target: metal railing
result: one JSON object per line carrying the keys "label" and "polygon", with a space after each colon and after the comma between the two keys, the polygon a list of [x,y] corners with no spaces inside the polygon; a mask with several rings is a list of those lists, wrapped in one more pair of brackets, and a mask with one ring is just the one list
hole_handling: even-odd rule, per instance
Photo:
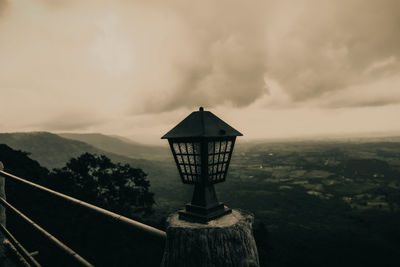
{"label": "metal railing", "polygon": [[32,266],[38,267],[42,267],[41,266],[32,255],[32,254],[27,251],[16,239],[4,226],[0,224],[0,230],[3,234],[10,242],[12,244],[13,244],[16,249],[22,256],[27,262],[29,264]]}
{"label": "metal railing", "polygon": [[[60,241],[45,230],[21,212],[11,205],[3,198],[0,197],[0,204],[6,208],[6,209],[10,210],[19,217],[32,227],[51,242],[54,244],[67,255],[71,257],[78,264],[82,266],[88,266],[93,267],[94,266],[74,251]],[[27,260],[26,255],[27,254],[23,253],[23,257]]]}
{"label": "metal railing", "polygon": [[[118,214],[66,195],[29,181],[6,172],[0,169],[0,176],[10,179],[29,186],[35,189],[45,192],[54,197],[61,199],[77,206],[88,210],[95,213],[112,219],[114,223],[124,224],[137,230],[145,232],[151,235],[164,240],[167,237],[165,232],[145,224],[139,222]],[[10,204],[3,198],[0,197],[0,205],[11,211],[33,227],[33,228],[44,236],[66,254],[70,256],[77,263],[81,266],[94,266],[82,257],[60,241],[38,225]],[[28,262],[33,266],[41,266],[37,262],[8,231],[4,226],[0,226],[0,231],[5,235],[21,254],[27,262]]]}

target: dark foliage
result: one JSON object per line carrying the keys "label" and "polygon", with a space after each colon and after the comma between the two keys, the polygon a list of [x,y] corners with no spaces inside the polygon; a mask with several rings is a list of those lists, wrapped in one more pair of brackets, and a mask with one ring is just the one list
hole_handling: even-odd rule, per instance
{"label": "dark foliage", "polygon": [[5,171],[13,173],[15,175],[27,178],[27,179],[36,181],[37,182],[42,182],[46,179],[49,172],[46,168],[40,166],[38,162],[33,160],[28,157],[30,153],[26,152],[20,151],[15,150],[4,144],[0,144],[0,161],[2,161],[5,167]]}
{"label": "dark foliage", "polygon": [[[163,244],[160,240],[156,240],[143,233],[118,224],[113,221],[99,215],[94,214],[64,201],[11,180],[6,180],[7,201],[13,205],[68,246],[97,266],[158,266],[161,259]],[[36,162],[27,157],[27,153],[13,150],[5,145],[0,145],[0,160],[5,164],[5,171],[75,197],[88,202],[145,222],[147,215],[152,212],[153,195],[149,190],[150,184],[142,170],[133,168],[128,165],[124,165],[112,163],[107,157],[88,154],[84,154],[75,159],[71,159],[64,168],[56,169],[51,173]],[[44,266],[76,266],[73,262],[50,243],[12,213],[7,213],[7,227],[29,251],[39,251],[37,258]]]}
{"label": "dark foliage", "polygon": [[146,174],[140,169],[132,168],[128,164],[122,165],[120,163],[114,164],[110,159],[105,156],[98,156],[86,153],[76,158],[69,161],[66,166],[60,169],[54,169],[47,183],[56,190],[79,199],[125,215],[131,216],[140,212],[150,213],[154,203],[153,194],[149,191],[150,183],[146,178]]}

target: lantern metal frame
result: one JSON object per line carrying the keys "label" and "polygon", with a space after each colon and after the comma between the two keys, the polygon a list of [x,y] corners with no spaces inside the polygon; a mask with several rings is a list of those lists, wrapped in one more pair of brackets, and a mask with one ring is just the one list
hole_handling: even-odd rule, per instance
{"label": "lantern metal frame", "polygon": [[[230,213],[232,211],[222,203],[218,201],[215,191],[214,184],[225,181],[237,136],[243,135],[234,129],[210,112],[205,113],[202,107],[198,112],[194,112],[190,115],[162,138],[168,140],[181,179],[184,184],[194,184],[194,189],[191,203],[186,204],[185,209],[179,212],[179,218],[188,221],[204,223]],[[201,124],[200,134],[192,129],[199,126],[195,124]],[[212,134],[203,134],[208,132]]]}
{"label": "lantern metal frame", "polygon": [[[182,182],[186,184],[195,184],[199,183],[212,184],[223,182],[226,180],[227,173],[232,155],[236,137],[216,137],[214,138],[176,138],[168,140],[171,150],[181,178]],[[213,144],[213,149],[211,152],[208,145]],[[198,154],[195,151],[196,144],[198,147]],[[178,154],[175,145],[177,146],[180,151]],[[185,145],[183,150],[180,145]],[[189,153],[189,149],[194,152]],[[215,145],[219,142],[218,146]]]}

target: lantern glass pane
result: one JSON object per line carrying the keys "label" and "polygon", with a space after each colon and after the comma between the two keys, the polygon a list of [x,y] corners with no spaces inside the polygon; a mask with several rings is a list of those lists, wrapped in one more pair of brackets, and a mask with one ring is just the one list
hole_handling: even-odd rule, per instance
{"label": "lantern glass pane", "polygon": [[227,165],[228,164],[224,163],[222,169],[223,172],[227,171],[226,170]]}
{"label": "lantern glass pane", "polygon": [[187,153],[186,148],[186,144],[184,143],[179,143],[180,153],[185,154]]}
{"label": "lantern glass pane", "polygon": [[179,148],[179,147],[178,143],[173,143],[173,148],[175,153],[180,153]]}
{"label": "lantern glass pane", "polygon": [[194,154],[193,149],[193,144],[191,143],[186,143],[187,150],[187,154]]}
{"label": "lantern glass pane", "polygon": [[213,164],[217,164],[218,162],[218,158],[219,154],[214,154],[213,157]]}
{"label": "lantern glass pane", "polygon": [[208,166],[208,171],[209,175],[212,175],[213,173],[213,166],[211,165]]}
{"label": "lantern glass pane", "polygon": [[201,165],[201,162],[200,155],[195,155],[194,159],[195,158],[196,165]]}
{"label": "lantern glass pane", "polygon": [[222,141],[221,144],[221,152],[225,152],[226,150],[227,142],[226,141]]}
{"label": "lantern glass pane", "polygon": [[186,170],[184,165],[180,165],[180,168],[182,173],[186,173]]}
{"label": "lantern glass pane", "polygon": [[209,155],[214,153],[214,142],[208,142],[208,153]]}
{"label": "lantern glass pane", "polygon": [[214,153],[219,153],[220,149],[220,142],[215,142],[214,145],[215,143]]}
{"label": "lantern glass pane", "polygon": [[226,152],[230,152],[232,148],[232,141],[227,141],[227,145]]}
{"label": "lantern glass pane", "polygon": [[213,175],[216,175],[218,172],[218,166],[216,163],[213,167]]}
{"label": "lantern glass pane", "polygon": [[225,179],[228,163],[230,159],[230,154],[232,149],[232,145],[233,145],[232,141],[222,140],[224,141],[213,141],[208,143],[208,169],[209,181],[215,183],[223,181]]}
{"label": "lantern glass pane", "polygon": [[208,158],[208,164],[211,165],[213,164],[213,155],[209,155]]}
{"label": "lantern glass pane", "polygon": [[180,164],[183,163],[183,160],[181,155],[177,155],[177,159]]}
{"label": "lantern glass pane", "polygon": [[189,162],[191,165],[195,165],[196,161],[195,163],[195,156],[193,155],[189,155]]}
{"label": "lantern glass pane", "polygon": [[200,142],[178,142],[172,144],[172,147],[180,173],[182,179],[184,183],[195,183],[200,180],[201,170]]}
{"label": "lantern glass pane", "polygon": [[200,143],[193,143],[193,154],[201,155],[200,154]]}
{"label": "lantern glass pane", "polygon": [[228,163],[229,159],[229,154],[228,151],[225,155],[224,160],[225,163]]}

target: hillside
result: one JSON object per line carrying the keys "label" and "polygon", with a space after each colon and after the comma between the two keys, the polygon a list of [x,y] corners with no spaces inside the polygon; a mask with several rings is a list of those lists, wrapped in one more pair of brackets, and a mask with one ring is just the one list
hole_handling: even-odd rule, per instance
{"label": "hillside", "polygon": [[137,158],[151,160],[165,160],[170,158],[171,154],[167,146],[163,147],[157,146],[144,145],[119,136],[109,136],[101,134],[96,133],[88,134],[66,133],[62,133],[58,136],[74,140],[81,141],[105,151],[133,158]]}
{"label": "hillside", "polygon": [[70,158],[75,157],[87,152],[94,154],[103,154],[111,158],[112,160],[124,163],[130,163],[134,166],[141,167],[149,169],[153,167],[153,164],[149,161],[141,159],[131,158],[108,151],[104,150],[81,141],[73,140],[59,136],[58,135],[46,132],[31,132],[29,133],[4,133],[0,134],[0,144],[6,144],[14,149],[21,150],[29,153],[30,157],[49,169],[62,167]]}
{"label": "hillside", "polygon": [[[134,167],[141,168],[147,174],[151,184],[151,189],[155,194],[156,205],[155,209],[161,210],[166,213],[190,199],[191,190],[190,186],[185,186],[180,182],[178,172],[173,161],[172,155],[162,161],[139,159],[132,158],[107,151],[81,141],[64,138],[55,134],[44,132],[31,132],[27,133],[4,133],[0,134],[0,144],[6,144],[14,149],[21,150],[29,153],[29,157],[37,161],[43,166],[49,169],[63,167],[68,160],[87,152],[94,154],[100,154],[105,155],[115,162],[127,163]],[[171,200],[167,198],[172,194],[174,196]],[[117,141],[110,141],[109,145],[113,142],[118,143]],[[111,140],[105,137],[104,140]]]}
{"label": "hillside", "polygon": [[29,153],[31,158],[38,161],[41,165],[51,169],[57,167],[62,167],[70,158],[78,156],[84,152],[95,153],[99,153],[100,151],[92,146],[84,143],[63,138],[47,132],[31,132],[27,133],[0,133],[0,144],[6,144],[14,149],[21,150]]}

